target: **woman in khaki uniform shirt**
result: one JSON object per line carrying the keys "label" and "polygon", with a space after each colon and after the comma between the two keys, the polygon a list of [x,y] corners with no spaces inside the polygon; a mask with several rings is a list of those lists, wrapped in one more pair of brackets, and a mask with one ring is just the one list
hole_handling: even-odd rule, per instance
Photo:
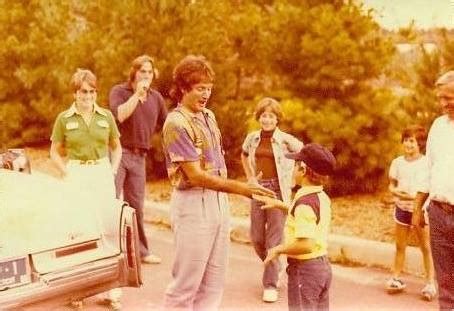
{"label": "woman in khaki uniform shirt", "polygon": [[[100,107],[96,104],[97,92],[96,77],[91,71],[84,69],[78,69],[72,78],[71,85],[73,90],[74,100],[70,108],[60,113],[55,122],[51,138],[50,158],[56,165],[65,181],[71,187],[78,190],[80,196],[88,195],[89,200],[94,203],[88,208],[98,207],[94,211],[103,237],[105,242],[110,244],[109,237],[115,234],[116,226],[113,217],[117,211],[114,177],[119,166],[122,152],[119,138],[120,134],[110,111]],[[109,299],[114,309],[119,309],[119,299],[122,293],[118,288],[109,292]]]}

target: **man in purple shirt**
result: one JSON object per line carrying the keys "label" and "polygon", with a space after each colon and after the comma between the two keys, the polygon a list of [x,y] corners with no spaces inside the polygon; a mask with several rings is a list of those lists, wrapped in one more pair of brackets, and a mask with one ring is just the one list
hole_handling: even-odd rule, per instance
{"label": "man in purple shirt", "polygon": [[142,55],[133,60],[128,81],[114,86],[110,92],[109,101],[110,107],[117,121],[121,135],[120,139],[123,150],[121,163],[115,178],[116,189],[118,198],[123,192],[123,199],[136,209],[139,230],[140,248],[140,254],[144,263],[161,263],[161,258],[150,252],[144,230],[143,219],[143,208],[145,192],[146,174],[145,166],[147,153],[150,147],[150,140],[158,126],[162,126],[167,116],[167,111],[164,100],[159,92],[151,88],[151,83],[156,73],[153,59],[147,55]]}
{"label": "man in purple shirt", "polygon": [[174,188],[172,194],[170,206],[171,223],[175,238],[175,258],[172,271],[172,281],[167,288],[164,304],[165,309],[192,310],[216,310],[219,306],[222,297],[227,260],[227,254],[229,239],[229,211],[227,193],[235,193],[251,198],[254,193],[273,196],[273,192],[257,184],[248,184],[227,178],[227,173],[222,146],[221,134],[214,115],[209,109],[205,108],[210,96],[214,78],[214,73],[209,64],[203,57],[190,55],[184,58],[174,69],[174,87],[171,93],[178,105],[169,115],[165,122],[163,130],[163,140],[169,177]]}

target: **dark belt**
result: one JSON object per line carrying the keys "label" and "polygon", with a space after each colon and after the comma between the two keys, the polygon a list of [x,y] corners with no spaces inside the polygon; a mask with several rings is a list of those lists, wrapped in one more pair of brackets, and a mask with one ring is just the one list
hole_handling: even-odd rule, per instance
{"label": "dark belt", "polygon": [[432,200],[432,203],[447,213],[454,213],[454,205],[445,202],[435,201],[437,200]]}
{"label": "dark belt", "polygon": [[299,259],[295,258],[287,257],[287,263],[290,264],[300,264],[305,263],[309,261],[316,261],[329,262],[329,261],[326,255],[325,255],[314,258],[304,259]]}
{"label": "dark belt", "polygon": [[133,154],[141,156],[146,156],[147,154],[147,150],[142,148],[132,147],[124,147],[124,149],[126,149]]}

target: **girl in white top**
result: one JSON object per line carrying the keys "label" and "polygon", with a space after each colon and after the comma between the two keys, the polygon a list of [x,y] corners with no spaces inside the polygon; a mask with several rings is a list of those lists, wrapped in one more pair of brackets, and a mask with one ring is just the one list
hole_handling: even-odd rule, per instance
{"label": "girl in white top", "polygon": [[[406,286],[404,282],[400,279],[400,275],[403,269],[405,258],[405,251],[410,230],[414,206],[414,200],[417,192],[419,176],[425,172],[428,168],[427,158],[424,154],[425,145],[427,134],[424,128],[417,126],[411,126],[403,130],[401,140],[403,147],[404,155],[397,157],[392,161],[389,172],[389,189],[394,198],[395,204],[394,218],[396,223],[395,233],[396,249],[393,272],[393,276],[387,283],[387,288],[388,292],[393,293],[402,291]],[[418,238],[423,257],[424,262],[426,285],[422,290],[422,294],[425,299],[430,300],[435,296],[436,292],[434,284],[434,274],[432,258],[430,249],[428,229],[427,227],[415,227],[415,232]]]}

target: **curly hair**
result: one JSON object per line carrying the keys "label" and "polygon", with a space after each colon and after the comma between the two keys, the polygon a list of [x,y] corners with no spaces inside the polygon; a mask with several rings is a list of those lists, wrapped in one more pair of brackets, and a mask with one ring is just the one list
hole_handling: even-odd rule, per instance
{"label": "curly hair", "polygon": [[209,62],[205,58],[204,56],[188,55],[179,62],[174,69],[173,74],[173,85],[170,91],[170,95],[175,102],[180,102],[183,96],[183,91],[187,91],[191,90],[194,85],[198,83],[213,83],[215,78],[215,74]]}

